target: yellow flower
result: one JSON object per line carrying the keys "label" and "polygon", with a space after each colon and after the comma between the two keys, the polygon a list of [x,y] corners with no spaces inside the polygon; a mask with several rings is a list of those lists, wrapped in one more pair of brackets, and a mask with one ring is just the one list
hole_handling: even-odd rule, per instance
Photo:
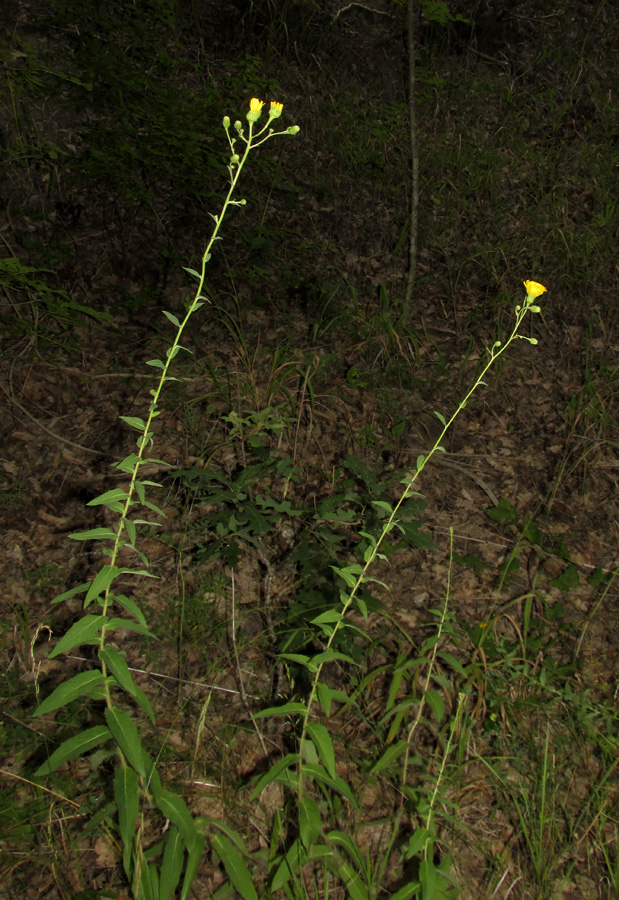
{"label": "yellow flower", "polygon": [[265,102],[253,97],[250,101],[250,109],[247,114],[247,118],[248,122],[253,123],[257,121],[260,117],[264,103]]}
{"label": "yellow flower", "polygon": [[275,101],[271,101],[270,108],[270,112],[269,114],[271,119],[279,118],[281,116],[283,108],[283,104]]}
{"label": "yellow flower", "polygon": [[541,284],[533,281],[528,280],[523,282],[528,296],[531,300],[539,296],[545,292],[547,292],[547,288]]}

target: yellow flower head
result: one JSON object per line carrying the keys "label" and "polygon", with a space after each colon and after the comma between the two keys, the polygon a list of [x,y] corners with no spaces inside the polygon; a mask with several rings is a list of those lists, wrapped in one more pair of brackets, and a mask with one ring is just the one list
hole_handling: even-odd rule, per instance
{"label": "yellow flower head", "polygon": [[247,114],[247,118],[248,122],[253,123],[257,121],[260,117],[264,103],[265,102],[253,97],[250,101],[250,109]]}
{"label": "yellow flower head", "polygon": [[537,282],[528,280],[523,282],[528,296],[531,300],[539,296],[545,292],[547,292],[547,288]]}
{"label": "yellow flower head", "polygon": [[280,117],[282,113],[283,108],[283,104],[275,101],[271,101],[270,107],[270,111],[269,113],[270,119],[275,119]]}

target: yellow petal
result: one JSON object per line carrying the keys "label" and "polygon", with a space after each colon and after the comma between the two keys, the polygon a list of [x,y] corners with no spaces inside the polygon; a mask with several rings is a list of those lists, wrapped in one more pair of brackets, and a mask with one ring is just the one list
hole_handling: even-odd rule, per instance
{"label": "yellow petal", "polygon": [[530,298],[534,298],[539,296],[545,292],[547,292],[547,288],[538,282],[527,280],[524,284],[527,294]]}

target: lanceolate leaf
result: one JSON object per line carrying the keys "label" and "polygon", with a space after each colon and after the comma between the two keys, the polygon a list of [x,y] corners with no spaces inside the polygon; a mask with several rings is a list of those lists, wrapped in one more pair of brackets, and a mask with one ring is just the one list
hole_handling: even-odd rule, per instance
{"label": "lanceolate leaf", "polygon": [[318,723],[308,723],[308,732],[318,750],[320,758],[325,766],[329,774],[332,778],[336,778],[335,761],[335,754],[331,738],[325,726]]}
{"label": "lanceolate leaf", "polygon": [[124,608],[132,616],[145,628],[147,628],[147,621],[140,607],[131,599],[124,595],[114,594],[114,601]]}
{"label": "lanceolate leaf", "polygon": [[141,745],[137,728],[127,712],[114,705],[105,709],[105,717],[112,735],[129,762],[140,776],[145,777],[147,773],[144,763]]}
{"label": "lanceolate leaf", "polygon": [[307,860],[308,854],[306,850],[299,839],[296,839],[288,850],[282,862],[274,874],[271,886],[272,891],[278,890],[290,880],[301,868]]}
{"label": "lanceolate leaf", "polygon": [[291,701],[278,707],[271,707],[254,713],[254,719],[268,717],[283,716],[295,714],[301,714],[305,713],[307,708],[304,703]]}
{"label": "lanceolate leaf", "polygon": [[114,531],[106,527],[98,527],[85,532],[74,533],[67,536],[71,539],[83,541],[101,539],[107,539],[116,540],[117,535]]}
{"label": "lanceolate leaf", "polygon": [[102,615],[93,615],[87,614],[71,626],[71,627],[59,641],[55,648],[50,652],[49,657],[53,658],[61,653],[66,652],[84,643],[92,643],[94,638],[98,636],[101,628],[104,623],[108,621],[107,617]]}
{"label": "lanceolate leaf", "polygon": [[64,763],[74,758],[82,756],[94,747],[111,737],[110,731],[104,726],[97,726],[72,737],[64,742],[34,774],[38,776],[48,775]]}
{"label": "lanceolate leaf", "polygon": [[189,896],[205,846],[205,841],[203,837],[199,836],[194,846],[189,853],[185,870],[185,875],[181,892],[180,900],[188,900]]}
{"label": "lanceolate leaf", "polygon": [[86,592],[90,586],[89,582],[78,585],[54,598],[51,602],[53,604],[59,603],[71,598],[77,594]]}
{"label": "lanceolate leaf", "polygon": [[304,847],[309,851],[321,832],[322,826],[321,818],[318,806],[315,800],[306,794],[300,799],[299,806],[299,834]]}
{"label": "lanceolate leaf", "polygon": [[107,647],[99,652],[99,657],[106,665],[120,686],[136,701],[149,717],[153,724],[155,724],[155,719],[153,710],[150,702],[142,690],[134,683],[128,666],[123,656],[115,649],[111,647]]}
{"label": "lanceolate leaf", "polygon": [[138,777],[134,769],[128,766],[120,766],[115,773],[114,782],[114,791],[116,803],[119,811],[119,823],[121,836],[123,843],[123,863],[127,879],[131,878],[132,861],[135,827],[139,811],[139,798]]}
{"label": "lanceolate leaf", "polygon": [[175,824],[179,829],[186,847],[191,851],[200,837],[194,821],[184,800],[178,795],[166,790],[162,790],[156,800],[157,805],[164,816]]}
{"label": "lanceolate leaf", "polygon": [[107,621],[107,631],[111,631],[121,627],[141,634],[146,637],[153,638],[155,637],[146,627],[119,617],[113,617]]}
{"label": "lanceolate leaf", "polygon": [[127,500],[128,494],[122,488],[115,488],[100,495],[87,503],[88,506],[107,505],[121,501]]}
{"label": "lanceolate leaf", "polygon": [[159,900],[172,900],[182,873],[185,851],[184,843],[177,827],[172,825],[164,851],[163,859],[160,871]]}
{"label": "lanceolate leaf", "polygon": [[258,900],[251,876],[239,852],[224,835],[219,834],[212,837],[212,843],[224,866],[231,883],[244,900]]}
{"label": "lanceolate leaf", "polygon": [[34,712],[34,716],[44,715],[66,705],[73,700],[81,696],[93,696],[97,688],[101,688],[104,683],[103,674],[98,670],[91,670],[86,672],[82,672],[61,684],[46,698],[42,702]]}
{"label": "lanceolate leaf", "polygon": [[94,578],[91,584],[84,601],[85,608],[90,604],[92,600],[104,593],[106,589],[110,586],[121,570],[116,566],[108,565],[104,565]]}
{"label": "lanceolate leaf", "polygon": [[399,757],[403,755],[406,750],[407,744],[405,740],[401,740],[396,743],[389,746],[383,754],[370,770],[371,774],[376,774],[390,767]]}

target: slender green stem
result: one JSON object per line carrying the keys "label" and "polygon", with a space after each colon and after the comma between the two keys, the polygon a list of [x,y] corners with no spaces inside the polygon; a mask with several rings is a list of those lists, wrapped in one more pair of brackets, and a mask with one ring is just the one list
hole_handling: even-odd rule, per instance
{"label": "slender green stem", "polygon": [[[327,650],[331,647],[362,584],[366,581],[368,572],[374,563],[384,539],[397,524],[397,515],[401,506],[413,493],[413,488],[423,470],[434,455],[439,449],[446,434],[459,414],[466,406],[470,398],[479,387],[485,384],[483,378],[490,368],[512,343],[515,339],[524,337],[517,333],[528,311],[537,313],[540,309],[533,304],[533,297],[527,295],[524,305],[515,307],[516,317],[515,325],[507,341],[503,345],[497,340],[489,350],[489,359],[472,386],[449,419],[426,457],[420,456],[417,461],[417,468],[407,479],[406,486],[386,522],[380,535],[377,540],[344,603],[338,619],[334,624],[326,644]],[[318,685],[324,663],[320,663],[316,668],[305,711],[302,718],[302,726],[299,744],[298,777],[298,787],[299,797],[303,796],[303,754],[310,714],[316,699]],[[535,339],[522,338],[535,344]]]}

